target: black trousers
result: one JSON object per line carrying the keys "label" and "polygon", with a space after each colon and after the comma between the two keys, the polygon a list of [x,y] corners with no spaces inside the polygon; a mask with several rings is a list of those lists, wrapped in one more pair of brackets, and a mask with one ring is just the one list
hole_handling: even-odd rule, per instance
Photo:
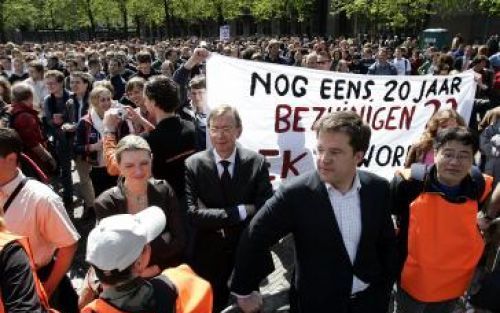
{"label": "black trousers", "polygon": [[[51,307],[61,312],[68,313],[79,313],[78,302],[78,296],[72,285],[71,281],[67,275],[64,275],[61,281],[55,290],[51,297],[49,302]],[[41,268],[36,272],[42,282],[45,282],[48,278],[52,270],[55,261],[51,261],[49,264]]]}
{"label": "black trousers", "polygon": [[110,176],[107,172],[106,167],[93,167],[89,175],[90,175],[96,198],[104,191],[112,187],[116,186],[117,180],[117,176]]}

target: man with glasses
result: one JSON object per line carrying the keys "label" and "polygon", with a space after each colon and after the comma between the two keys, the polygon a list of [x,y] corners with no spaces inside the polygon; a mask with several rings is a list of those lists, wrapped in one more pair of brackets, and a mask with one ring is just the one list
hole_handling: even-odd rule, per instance
{"label": "man with glasses", "polygon": [[[186,198],[188,206],[188,214],[193,232],[192,266],[196,272],[211,283],[214,293],[214,312],[220,312],[227,304],[229,293],[227,284],[234,265],[234,258],[240,235],[256,212],[272,194],[267,165],[263,156],[237,145],[236,141],[241,134],[242,130],[241,120],[235,108],[228,106],[221,106],[211,111],[207,121],[209,134],[213,148],[196,154],[186,160]],[[266,261],[272,264],[268,253]]]}
{"label": "man with glasses", "polygon": [[482,174],[473,164],[473,158],[477,150],[477,140],[466,127],[448,128],[438,133],[434,143],[434,152],[435,164],[429,167],[421,164],[414,164],[411,168],[397,174],[391,183],[392,199],[392,209],[399,225],[398,244],[400,276],[396,298],[397,306],[395,313],[435,312],[454,312],[457,301],[464,293],[469,285],[484,248],[483,240],[478,225],[484,224],[481,220],[490,216],[483,216],[478,220],[476,216],[492,190],[492,177]]}

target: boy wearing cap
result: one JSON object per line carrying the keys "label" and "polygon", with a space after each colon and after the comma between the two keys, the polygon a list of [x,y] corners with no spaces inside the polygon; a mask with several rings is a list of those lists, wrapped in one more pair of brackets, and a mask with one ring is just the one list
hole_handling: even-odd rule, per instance
{"label": "boy wearing cap", "polygon": [[[135,214],[119,214],[102,219],[98,225],[90,233],[88,238],[86,260],[92,267],[102,286],[102,290],[98,299],[93,301],[82,309],[81,313],[134,312],[209,312],[212,305],[211,289],[208,283],[196,277],[192,271],[185,264],[176,268],[167,270],[157,277],[147,280],[140,277],[141,272],[147,267],[151,253],[150,242],[161,234],[166,224],[166,217],[161,209],[153,206]],[[194,283],[189,291],[185,289],[189,283]]]}

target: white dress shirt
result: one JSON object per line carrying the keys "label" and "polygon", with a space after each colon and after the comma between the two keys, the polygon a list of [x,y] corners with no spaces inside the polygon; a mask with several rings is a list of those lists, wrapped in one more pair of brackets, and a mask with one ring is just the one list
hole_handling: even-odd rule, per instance
{"label": "white dress shirt", "polygon": [[[229,173],[231,177],[231,179],[234,175],[234,167],[236,155],[236,146],[233,151],[229,157],[225,159],[224,159],[217,153],[216,149],[213,149],[214,156],[217,167],[219,177],[220,179],[224,171],[224,166],[220,162],[224,160],[230,162],[228,168]],[[240,220],[245,220],[247,216],[247,212],[244,204],[241,204],[237,206],[239,212]]]}
{"label": "white dress shirt", "polygon": [[[353,184],[350,190],[343,194],[329,184],[325,183],[329,197],[342,238],[352,264],[354,264],[356,254],[362,231],[361,218],[361,212],[359,191],[361,187],[359,176],[356,174]],[[351,293],[351,295],[364,290],[369,286],[354,275]]]}

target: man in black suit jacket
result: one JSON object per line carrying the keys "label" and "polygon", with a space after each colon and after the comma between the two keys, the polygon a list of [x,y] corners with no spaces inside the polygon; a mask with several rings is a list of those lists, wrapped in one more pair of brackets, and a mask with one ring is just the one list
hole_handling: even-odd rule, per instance
{"label": "man in black suit jacket", "polygon": [[331,312],[346,313],[386,313],[395,274],[395,236],[389,208],[389,185],[386,180],[368,172],[357,170],[357,166],[362,160],[369,145],[370,130],[354,112],[335,112],[321,119],[317,124],[317,170],[304,174],[284,184],[254,217],[241,239],[237,254],[234,274],[230,290],[238,296],[238,304],[244,312],[257,312],[262,302],[257,290],[260,282],[272,268],[264,268],[262,260],[270,246],[289,233],[294,235],[296,250],[295,276],[292,280],[290,300],[292,312],[309,313]]}
{"label": "man in black suit jacket", "polygon": [[[242,130],[240,118],[236,110],[228,105],[213,109],[208,118],[208,128],[213,149],[200,152],[186,159],[186,197],[188,208],[188,217],[194,232],[192,247],[192,264],[195,271],[211,283],[214,291],[214,312],[220,311],[227,303],[229,294],[228,279],[233,269],[235,252],[241,233],[255,213],[272,194],[272,187],[270,183],[268,171],[264,157],[254,152],[236,145],[236,141]],[[267,263],[272,264],[268,253],[265,258]]]}

